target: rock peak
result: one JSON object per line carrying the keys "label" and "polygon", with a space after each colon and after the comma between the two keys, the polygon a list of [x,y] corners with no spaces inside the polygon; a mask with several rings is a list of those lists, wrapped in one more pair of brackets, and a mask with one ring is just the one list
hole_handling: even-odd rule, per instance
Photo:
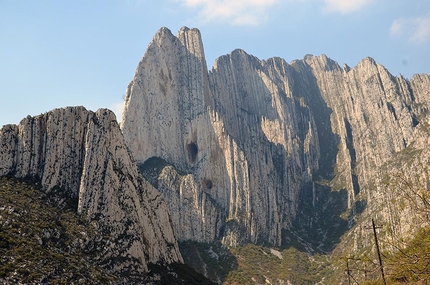
{"label": "rock peak", "polygon": [[[186,145],[196,141],[196,135],[190,129],[195,128],[184,121],[184,117],[188,120],[194,119],[206,110],[205,102],[210,101],[207,73],[207,69],[200,32],[196,29],[181,28],[177,37],[171,37],[161,45],[155,44],[148,47],[138,67],[134,78],[127,89],[126,101],[121,124],[123,129],[127,131],[126,140],[133,152],[137,161],[142,163],[150,157],[160,157],[176,165],[181,165],[182,170],[193,166],[187,160]],[[176,138],[173,142],[166,137],[170,133],[170,129],[175,127],[189,131],[187,142],[183,142],[183,138]],[[141,107],[145,109],[144,114],[157,120],[170,120],[168,124],[160,126],[158,130],[153,128],[150,122],[146,121],[147,117],[139,116],[134,112],[142,112]],[[142,141],[136,140],[128,141],[131,137],[131,129],[135,135],[142,134],[147,137],[148,141]],[[156,106],[164,106],[162,110]],[[193,74],[192,78],[187,74]]]}
{"label": "rock peak", "polygon": [[184,26],[180,28],[179,33],[186,32],[190,30],[191,29],[186,26]]}
{"label": "rock peak", "polygon": [[339,70],[341,70],[341,68],[337,62],[328,57],[324,54],[317,56],[309,55],[309,54],[304,57],[304,61],[309,64],[312,65],[317,65],[321,68],[326,71]]}
{"label": "rock peak", "polygon": [[366,57],[362,59],[357,65],[358,68],[369,68],[378,66],[378,63],[371,57]]}

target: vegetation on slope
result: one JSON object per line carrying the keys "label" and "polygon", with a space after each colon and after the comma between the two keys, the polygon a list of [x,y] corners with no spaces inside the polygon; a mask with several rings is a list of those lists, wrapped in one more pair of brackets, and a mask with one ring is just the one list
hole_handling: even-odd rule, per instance
{"label": "vegetation on slope", "polygon": [[425,227],[418,231],[414,238],[403,248],[399,249],[396,253],[389,256],[387,262],[389,269],[390,280],[400,283],[422,282],[420,284],[427,284],[430,280],[430,227]]}
{"label": "vegetation on slope", "polygon": [[305,285],[315,284],[324,279],[324,276],[331,271],[330,267],[325,258],[320,255],[311,256],[292,247],[281,251],[249,244],[242,247],[232,249],[232,252],[238,260],[238,269],[229,273],[226,279],[227,284],[264,284],[268,282],[275,284],[281,281],[288,281],[292,284],[301,284]]}
{"label": "vegetation on slope", "polygon": [[228,248],[218,244],[208,244],[193,242],[181,242],[180,246],[185,262],[201,273],[213,280],[223,284],[267,284],[282,284],[288,281],[292,284],[315,284],[324,279],[328,276],[332,275],[332,268],[330,260],[325,255],[315,255],[311,256],[304,252],[291,247],[283,249],[277,249],[250,244],[234,248]]}
{"label": "vegetation on slope", "polygon": [[[419,285],[428,284],[430,281],[430,227],[427,226],[419,230],[417,234],[409,241],[394,245],[397,249],[391,252],[385,251],[381,252],[385,280],[385,284],[392,285],[412,284]],[[376,258],[372,258],[364,254],[349,260],[349,270],[350,268],[349,284],[375,285],[384,284],[379,264]]]}
{"label": "vegetation on slope", "polygon": [[[398,216],[402,214],[408,217],[404,219],[398,217],[389,225],[387,234],[381,241],[387,245],[387,249],[383,252],[384,266],[387,276],[388,284],[428,284],[430,281],[430,199],[429,190],[416,179],[415,183],[410,179],[405,178],[402,174],[396,174],[386,178],[385,185],[395,196],[390,203],[391,208]],[[403,226],[408,226],[409,231],[408,235],[395,233]]]}
{"label": "vegetation on slope", "polygon": [[150,271],[146,274],[133,273],[129,276],[117,276],[104,264],[100,264],[99,257],[109,238],[96,231],[94,226],[83,217],[76,214],[77,201],[43,193],[35,185],[11,178],[1,177],[0,182],[0,284],[7,284],[123,284],[124,279],[134,284],[214,284],[185,264],[172,264],[168,265],[152,264],[148,265]]}
{"label": "vegetation on slope", "polygon": [[228,248],[220,243],[201,243],[193,241],[179,242],[180,250],[186,264],[187,264],[210,279],[219,283],[225,280],[228,274],[233,270],[237,269],[237,258],[232,254]]}
{"label": "vegetation on slope", "polygon": [[62,210],[52,204],[48,196],[31,185],[17,180],[3,177],[0,181],[0,254],[0,283],[13,284],[19,282],[28,283],[32,282],[39,283],[62,284],[70,283],[79,284],[108,284],[118,280],[115,276],[102,269],[94,259],[95,253],[103,244],[103,237],[98,236],[91,225],[87,224],[82,218],[77,215],[72,207],[67,207]]}
{"label": "vegetation on slope", "polygon": [[[383,183],[386,190],[384,197],[388,202],[382,209],[376,209],[372,216],[379,210],[379,217],[386,222],[380,225],[376,231],[382,259],[386,284],[428,284],[430,280],[430,198],[428,187],[421,181],[420,177],[406,177],[401,173],[395,173],[387,176]],[[372,242],[351,258],[350,263],[352,284],[356,284],[356,280],[362,284],[383,284],[381,269],[377,255],[377,251],[372,233]],[[366,219],[371,219],[368,213]]]}

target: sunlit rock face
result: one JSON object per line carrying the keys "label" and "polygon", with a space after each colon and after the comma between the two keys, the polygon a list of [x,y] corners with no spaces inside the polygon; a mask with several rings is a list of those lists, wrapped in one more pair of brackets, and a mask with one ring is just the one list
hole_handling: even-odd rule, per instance
{"label": "sunlit rock face", "polygon": [[176,233],[179,239],[192,239],[202,241],[224,240],[227,244],[235,245],[250,241],[281,245],[281,230],[289,226],[297,211],[297,202],[300,189],[306,186],[312,187],[312,173],[318,169],[319,148],[315,122],[309,108],[303,101],[293,96],[292,85],[289,74],[295,71],[282,59],[262,61],[239,50],[218,59],[213,69],[208,73],[204,56],[202,41],[198,30],[182,28],[176,37],[163,27],[155,36],[138,66],[133,80],[127,88],[125,107],[121,124],[126,141],[138,163],[142,164],[149,159],[155,157],[161,158],[174,168],[161,171],[156,184],[168,201]]}
{"label": "sunlit rock face", "polygon": [[167,206],[160,194],[141,176],[127,147],[114,114],[106,109],[101,109],[94,113],[82,107],[69,107],[62,109],[56,109],[42,115],[23,119],[19,125],[6,125],[0,131],[0,177],[5,175],[34,180],[40,182],[43,191],[75,200],[77,212],[85,216],[105,238],[109,237],[108,246],[100,251],[99,262],[115,272],[146,272],[148,263],[161,263],[182,262],[171,224]]}
{"label": "sunlit rock face", "polygon": [[[325,201],[332,204],[333,200],[324,190],[340,190],[341,201],[336,206],[336,211],[351,210],[348,219],[350,227],[354,222],[354,215],[358,214],[357,203],[373,211],[384,203],[375,198],[385,194],[375,182],[381,182],[384,168],[396,154],[413,145],[423,149],[429,135],[417,127],[428,124],[426,117],[430,86],[429,75],[416,75],[410,81],[401,76],[395,77],[371,58],[365,58],[354,68],[342,67],[324,55],[318,56],[307,55],[304,59],[288,63],[280,58],[261,60],[239,49],[218,58],[211,70],[207,70],[201,36],[197,29],[182,28],[176,37],[165,27],[158,31],[137,68],[135,76],[127,89],[121,127],[127,144],[146,175],[168,201],[176,234],[179,239],[203,241],[223,240],[225,244],[236,245],[250,242],[280,245],[284,242],[284,230],[288,230],[299,214],[312,215],[303,211],[323,211],[330,212]],[[427,170],[417,169],[418,173],[428,177]],[[310,219],[308,227],[315,227]],[[304,202],[307,208],[300,208]]]}

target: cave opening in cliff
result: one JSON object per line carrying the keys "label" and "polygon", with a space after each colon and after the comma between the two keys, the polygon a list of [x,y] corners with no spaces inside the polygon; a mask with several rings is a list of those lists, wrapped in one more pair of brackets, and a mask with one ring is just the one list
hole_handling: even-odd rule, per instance
{"label": "cave opening in cliff", "polygon": [[187,145],[187,149],[188,155],[190,162],[195,162],[195,161],[197,157],[198,151],[198,147],[196,143],[194,142],[192,142]]}
{"label": "cave opening in cliff", "polygon": [[206,177],[203,181],[203,183],[202,183],[204,188],[210,190],[213,188],[213,184],[212,180],[211,180],[207,178]]}

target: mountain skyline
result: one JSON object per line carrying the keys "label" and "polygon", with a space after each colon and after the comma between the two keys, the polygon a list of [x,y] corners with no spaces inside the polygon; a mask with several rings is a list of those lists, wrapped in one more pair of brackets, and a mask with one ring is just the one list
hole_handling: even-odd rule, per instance
{"label": "mountain skyline", "polygon": [[394,75],[401,74],[410,79],[414,73],[430,73],[430,59],[426,56],[430,42],[430,3],[416,0],[412,1],[364,0],[359,1],[307,0],[235,1],[165,0],[154,2],[142,0],[124,0],[120,1],[84,1],[66,2],[46,1],[42,3],[3,1],[0,5],[2,47],[0,51],[0,94],[2,102],[0,109],[0,125],[15,123],[27,115],[37,115],[58,107],[82,105],[92,110],[104,107],[112,109],[119,115],[121,111],[125,89],[132,78],[134,70],[152,36],[160,27],[165,26],[174,31],[179,30],[182,26],[197,27],[202,31],[208,69],[212,67],[215,59],[239,47],[262,60],[278,56],[289,62],[302,58],[307,54],[325,54],[342,65],[354,66],[364,58],[370,56],[383,65]]}
{"label": "mountain skyline", "polygon": [[[109,109],[100,109],[95,113],[80,107],[59,108],[38,116],[26,116],[18,125],[8,125],[0,130],[0,176],[33,182],[62,206],[69,197],[70,207],[97,228],[111,247],[101,246],[102,268],[128,274],[136,270],[145,274],[135,278],[149,278],[150,263],[187,262],[191,256],[187,242],[191,241],[196,249],[221,262],[211,248],[219,242],[230,247],[233,256],[236,248],[249,243],[280,248],[295,247],[294,259],[304,254],[325,254],[334,274],[327,273],[324,265],[315,271],[314,281],[339,282],[338,274],[345,273],[335,262],[346,255],[369,255],[372,250],[372,241],[365,227],[371,219],[390,226],[378,233],[380,239],[404,238],[420,230],[428,212],[427,189],[430,179],[428,168],[429,106],[430,75],[421,74],[408,79],[402,76],[392,76],[386,68],[367,56],[354,67],[342,66],[324,55],[318,56],[306,55],[304,59],[288,63],[278,56],[264,61],[239,49],[219,58],[208,72],[201,34],[198,29],[181,28],[176,36],[165,26],[157,31],[138,65],[133,79],[127,88],[121,125]],[[245,280],[294,280],[300,276],[273,275],[269,278],[258,272],[240,273],[243,266],[232,258],[229,266],[209,278],[219,283],[226,277],[230,285]],[[205,276],[215,263],[201,259],[193,268]],[[4,266],[2,275],[8,280],[18,264],[13,261]],[[395,180],[397,173],[411,186],[409,190]],[[305,274],[316,263],[306,256]],[[409,207],[404,207],[404,202],[411,202],[411,196],[421,198]],[[270,253],[282,259],[285,252],[270,249]],[[212,243],[210,251],[197,247],[202,243]],[[8,236],[1,245],[9,250]],[[10,189],[7,179],[1,189]]]}

